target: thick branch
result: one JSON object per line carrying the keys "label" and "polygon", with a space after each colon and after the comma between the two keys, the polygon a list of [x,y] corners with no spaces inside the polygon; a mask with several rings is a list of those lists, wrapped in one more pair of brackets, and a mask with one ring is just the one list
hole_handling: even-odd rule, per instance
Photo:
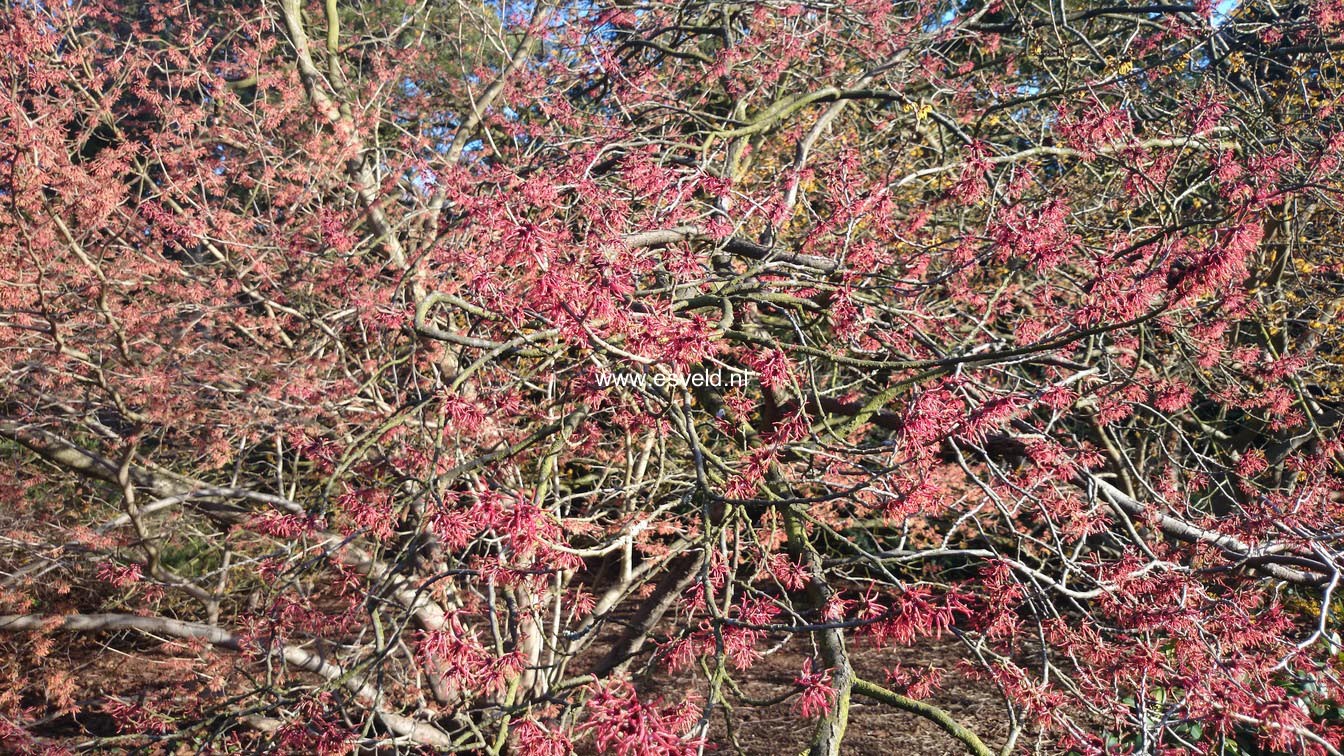
{"label": "thick branch", "polygon": [[[90,632],[134,630],[142,633],[205,640],[216,646],[235,651],[242,651],[245,645],[238,636],[217,627],[160,617],[108,613],[104,614],[78,614],[50,617],[35,615],[0,615],[0,631],[12,632],[57,630],[73,632]],[[316,674],[329,681],[338,682],[358,699],[366,701],[368,709],[393,733],[421,745],[449,748],[454,745],[452,739],[437,727],[388,711],[377,705],[382,692],[313,653],[296,647],[283,647],[271,651],[288,665]]]}
{"label": "thick branch", "polygon": [[[308,37],[303,25],[301,3],[297,0],[283,0],[280,4],[281,15],[294,47],[297,66],[307,95],[317,109],[333,127],[338,136],[343,137],[356,156],[350,162],[348,170],[355,182],[357,194],[371,224],[388,252],[392,265],[400,270],[407,267],[407,258],[393,227],[383,211],[379,183],[372,167],[363,157],[363,146],[355,135],[354,125],[322,87],[321,75],[311,56]],[[330,28],[329,33],[339,33]]]}
{"label": "thick branch", "polygon": [[[1125,514],[1153,524],[1165,535],[1184,542],[1210,545],[1220,550],[1228,558],[1241,562],[1275,578],[1294,584],[1316,586],[1324,583],[1326,578],[1286,566],[1282,562],[1289,560],[1302,564],[1303,558],[1277,555],[1268,549],[1248,544],[1233,536],[1197,526],[1165,514],[1150,511],[1143,503],[1132,498],[1108,482],[1089,473],[1081,473],[1080,478],[1083,485],[1095,485],[1111,505]],[[1329,572],[1328,565],[1317,565],[1305,559],[1310,568]]]}
{"label": "thick branch", "polygon": [[969,752],[978,756],[994,756],[994,752],[973,732],[959,723],[942,709],[927,703],[898,694],[865,680],[854,678],[852,684],[855,693],[894,707],[922,716],[936,723],[946,732],[964,744]]}
{"label": "thick branch", "polygon": [[[294,503],[277,497],[234,489],[217,489],[203,482],[131,465],[127,470],[130,481],[137,487],[150,491],[162,501],[180,502],[208,517],[224,523],[237,524],[247,519],[247,510],[208,500],[226,491],[229,497],[259,500],[281,506],[287,511],[294,512]],[[348,542],[349,538],[328,532],[322,545],[333,550],[333,557],[354,568],[374,583],[383,581],[395,601],[414,614],[423,627],[437,630],[444,625],[446,612],[412,581]],[[13,440],[60,467],[77,475],[116,484],[119,467],[112,461],[76,445],[49,431],[11,421],[0,421],[0,437]],[[113,527],[121,524],[122,518],[110,522]]]}

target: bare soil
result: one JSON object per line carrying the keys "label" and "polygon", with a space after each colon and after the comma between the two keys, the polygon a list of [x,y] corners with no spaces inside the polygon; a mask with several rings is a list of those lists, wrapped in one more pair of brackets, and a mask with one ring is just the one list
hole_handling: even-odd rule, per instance
{"label": "bare soil", "polygon": [[[117,734],[111,719],[100,712],[97,703],[111,695],[132,701],[171,685],[181,693],[213,697],[185,667],[174,649],[143,638],[123,637],[113,643],[119,652],[100,652],[100,644],[92,638],[71,638],[62,651],[69,655],[80,688],[75,698],[85,705],[79,714],[48,717],[30,731],[48,742],[72,746],[94,737]],[[800,715],[796,695],[788,695],[794,688],[794,680],[810,650],[804,640],[796,637],[783,647],[759,659],[749,670],[734,675],[742,694],[755,701],[775,701],[765,706],[753,705],[730,693],[731,714],[720,706],[711,724],[712,753],[746,756],[773,756],[804,753],[816,722]],[[963,650],[954,638],[942,638],[904,649],[880,650],[861,645],[851,646],[851,660],[859,677],[885,684],[885,670],[900,664],[907,668],[934,666],[947,670],[942,687],[927,700],[943,709],[996,750],[1002,747],[1010,726],[1002,700],[994,686],[969,680],[954,671]],[[859,756],[933,756],[966,754],[966,748],[930,720],[856,695],[852,700],[843,753]],[[689,691],[704,691],[705,683],[690,670],[671,676],[657,664],[636,680],[643,691],[675,703]],[[578,744],[581,754],[593,753],[590,740]],[[45,702],[29,700],[39,711]],[[604,648],[589,648],[589,653],[606,652]]]}
{"label": "bare soil", "polygon": [[[941,689],[925,700],[945,711],[996,751],[1002,747],[1010,729],[1007,711],[998,690],[991,684],[970,680],[954,670],[963,649],[953,637],[926,641],[910,649],[881,650],[866,646],[851,647],[851,661],[859,677],[885,685],[887,670],[899,664],[906,668],[939,667],[946,671]],[[920,756],[965,755],[967,748],[929,719],[859,696],[853,696],[843,752],[857,756]],[[805,753],[816,722],[799,714],[796,695],[767,706],[752,706],[730,695],[733,712],[717,711],[710,730],[716,753],[749,756],[776,756]],[[777,699],[789,692],[807,654],[807,647],[797,640],[761,659],[747,671],[737,675],[742,693],[757,701]],[[643,682],[642,689],[678,701],[687,690],[703,690],[704,684],[689,672],[674,676],[658,673]]]}

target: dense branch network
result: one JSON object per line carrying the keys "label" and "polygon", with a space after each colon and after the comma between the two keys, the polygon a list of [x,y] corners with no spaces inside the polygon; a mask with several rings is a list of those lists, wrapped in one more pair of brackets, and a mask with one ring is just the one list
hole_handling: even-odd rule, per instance
{"label": "dense branch network", "polygon": [[[83,0],[61,4],[6,3],[0,20],[0,455],[17,473],[0,483],[0,644],[0,734],[3,750],[258,747],[298,753],[377,749],[536,754],[744,752],[742,710],[784,701],[815,723],[799,746],[829,756],[865,724],[852,696],[918,717],[967,752],[1340,752],[1342,543],[1339,199],[1344,175],[1338,68],[1344,8],[1336,2],[1149,4],[998,2],[383,3],[370,0],[169,3]],[[167,677],[149,692],[75,694],[103,648],[163,662]],[[955,676],[994,688],[1000,709],[968,723],[939,704],[939,680]],[[763,699],[746,685],[784,657],[794,680]],[[943,668],[909,662],[930,647],[955,661]],[[109,715],[105,731],[85,726],[87,711]]]}

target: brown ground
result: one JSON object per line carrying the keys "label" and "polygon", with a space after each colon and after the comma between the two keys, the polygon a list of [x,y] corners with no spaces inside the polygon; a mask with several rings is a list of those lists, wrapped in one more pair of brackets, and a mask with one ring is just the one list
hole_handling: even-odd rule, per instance
{"label": "brown ground", "polygon": [[[908,668],[935,665],[946,670],[942,688],[930,700],[977,734],[993,749],[1000,749],[1009,728],[1002,700],[992,685],[967,680],[954,670],[962,649],[953,638],[946,638],[907,649],[882,651],[860,646],[851,648],[852,661],[860,677],[885,683],[884,669],[900,663]],[[111,693],[132,700],[161,689],[170,681],[209,696],[184,668],[182,657],[150,640],[123,638],[116,644],[123,653],[98,653],[94,638],[81,638],[64,648],[81,689],[74,696],[89,704]],[[844,753],[859,756],[933,756],[966,754],[966,748],[926,718],[856,696],[852,703]],[[710,731],[715,753],[748,756],[774,756],[803,753],[815,723],[797,713],[796,696],[766,707],[753,707],[733,698],[732,737],[722,708],[717,712]],[[752,668],[735,676],[747,696],[758,700],[775,699],[791,690],[808,646],[796,638],[785,647],[757,661]],[[92,735],[115,735],[113,723],[94,706],[75,716],[53,716],[33,728],[33,735],[69,746],[86,740]],[[658,672],[642,679],[640,688],[670,701],[679,701],[687,690],[704,691],[704,683],[687,671],[674,676]],[[580,753],[592,753],[590,740],[579,743]],[[29,700],[41,709],[41,700]]]}
{"label": "brown ground", "polygon": [[[992,684],[969,680],[955,670],[962,648],[953,637],[927,641],[911,649],[879,650],[868,647],[851,647],[851,659],[858,676],[885,685],[885,670],[900,664],[909,669],[932,665],[945,669],[942,688],[928,700],[975,733],[993,750],[1001,748],[1010,728],[1002,698]],[[859,696],[853,697],[843,753],[858,756],[963,756],[967,748],[930,720]],[[755,708],[734,701],[733,728],[735,737],[729,740],[724,713],[717,714],[710,733],[718,745],[716,753],[749,756],[775,756],[804,753],[815,723],[798,714],[795,697],[767,707]],[[803,662],[805,646],[796,641],[777,652],[758,661],[751,669],[739,675],[742,691],[755,700],[775,699],[790,689]],[[703,681],[695,681],[689,672],[673,677],[658,674],[645,688],[670,700],[678,700],[687,688],[703,690]]]}

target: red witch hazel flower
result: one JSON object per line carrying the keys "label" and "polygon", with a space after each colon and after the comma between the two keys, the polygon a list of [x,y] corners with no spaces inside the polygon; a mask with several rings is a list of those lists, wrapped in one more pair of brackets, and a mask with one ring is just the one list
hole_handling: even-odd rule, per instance
{"label": "red witch hazel flower", "polygon": [[803,717],[823,716],[829,713],[836,700],[836,692],[832,685],[832,674],[830,670],[814,670],[812,658],[804,661],[802,671],[795,679],[795,683],[802,688],[802,692],[796,704],[796,708]]}
{"label": "red witch hazel flower", "polygon": [[615,681],[604,686],[597,686],[587,705],[587,719],[580,729],[594,733],[597,749],[602,753],[614,753],[618,756],[651,756],[655,754],[691,756],[700,750],[702,739],[686,735],[696,722],[696,712],[690,701],[683,707],[664,707],[641,700],[630,683],[626,681]]}

